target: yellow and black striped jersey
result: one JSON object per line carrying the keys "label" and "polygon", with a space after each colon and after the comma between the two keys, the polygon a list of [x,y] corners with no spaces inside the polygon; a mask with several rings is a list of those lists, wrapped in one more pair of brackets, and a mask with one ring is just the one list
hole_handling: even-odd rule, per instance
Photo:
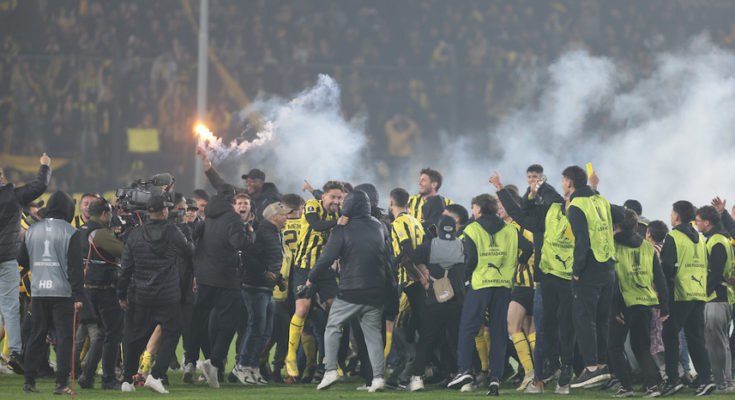
{"label": "yellow and black striped jersey", "polygon": [[302,218],[288,218],[283,231],[283,238],[285,247],[292,253],[296,252],[298,245],[298,240],[302,224]]}
{"label": "yellow and black striped jersey", "polygon": [[[425,200],[423,196],[419,194],[412,196],[409,199],[407,207],[411,216],[412,216],[421,223],[425,222],[423,218],[422,211],[422,207],[424,204]],[[443,198],[445,205],[446,206],[454,203],[447,198]]]}
{"label": "yellow and black striped jersey", "polygon": [[[519,287],[530,287],[535,290],[535,284],[533,272],[534,255],[532,253],[527,265],[518,264],[513,279],[513,285]],[[533,243],[533,234],[528,230],[523,228],[513,220],[511,223],[529,242]],[[521,252],[519,248],[519,256]]]}
{"label": "yellow and black striped jersey", "polygon": [[297,268],[310,269],[314,265],[327,241],[329,233],[331,229],[321,232],[314,229],[308,222],[307,216],[315,216],[322,221],[329,221],[338,219],[340,213],[331,214],[326,211],[322,204],[321,200],[309,199],[306,203],[303,215],[300,221],[300,228],[297,243],[297,248],[295,256],[294,265]]}
{"label": "yellow and black striped jersey", "polygon": [[33,215],[29,213],[26,213],[26,211],[23,211],[21,217],[21,228],[24,230],[28,230],[30,226],[37,222],[38,222],[39,219]]}
{"label": "yellow and black striped jersey", "polygon": [[[394,257],[398,257],[402,251],[401,245],[404,241],[408,240],[413,249],[414,249],[423,242],[424,235],[424,231],[422,226],[417,219],[407,213],[402,213],[391,223],[391,234],[393,253]],[[414,282],[409,277],[405,265],[400,263],[398,273],[398,283],[404,287],[409,285]]]}

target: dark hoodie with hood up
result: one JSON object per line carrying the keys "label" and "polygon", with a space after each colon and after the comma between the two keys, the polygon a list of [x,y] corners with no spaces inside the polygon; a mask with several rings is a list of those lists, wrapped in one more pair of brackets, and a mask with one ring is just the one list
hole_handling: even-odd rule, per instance
{"label": "dark hoodie with hood up", "polygon": [[[470,280],[478,262],[478,253],[476,245],[468,235],[464,235],[463,241],[466,267],[465,272],[467,279]],[[502,219],[495,215],[481,215],[476,221],[488,234],[493,235],[500,231],[506,224]],[[533,252],[534,247],[532,243],[525,238],[519,230],[518,232],[518,249],[522,252],[518,258],[518,263],[523,264],[527,264]]]}
{"label": "dark hoodie with hood up", "polygon": [[[67,256],[67,273],[72,292],[72,297],[78,302],[82,302],[84,297],[83,290],[83,265],[81,249],[81,242],[83,235],[80,231],[76,231],[71,237],[68,244]],[[75,202],[73,198],[63,191],[58,191],[50,196],[44,215],[44,219],[59,219],[70,223],[74,217],[75,209]],[[23,267],[22,275],[30,264],[30,259],[27,247],[25,242],[23,242],[18,257],[18,264]]]}
{"label": "dark hoodie with hood up", "polygon": [[[669,315],[668,298],[668,286],[660,264],[658,258],[654,254],[652,267],[653,271],[653,283],[658,296],[659,303],[659,307],[661,311],[661,316]],[[644,239],[634,230],[624,230],[614,234],[614,241],[620,245],[632,248],[639,248],[642,244]],[[624,300],[618,286],[616,274],[615,293],[613,304],[613,315],[618,315],[626,308]]]}
{"label": "dark hoodie with hood up", "polygon": [[247,231],[241,217],[233,208],[231,197],[225,195],[217,194],[207,205],[204,212],[206,217],[204,223],[197,225],[193,234],[196,245],[196,249],[193,261],[197,283],[220,288],[240,289],[240,258],[237,251],[244,251],[253,244],[255,235]]}
{"label": "dark hoodie with hood up", "polygon": [[342,214],[350,219],[345,226],[338,225],[332,230],[325,247],[309,275],[309,280],[313,282],[318,280],[319,275],[332,265],[335,260],[340,259],[340,273],[338,297],[342,300],[355,304],[365,304],[377,306],[383,305],[385,300],[385,289],[393,274],[385,273],[389,267],[385,237],[387,233],[384,225],[375,218],[370,215],[371,209],[368,196],[363,191],[357,190],[347,195],[343,203]]}
{"label": "dark hoodie with hood up", "polygon": [[126,241],[121,260],[121,274],[118,280],[117,290],[118,298],[123,300],[127,299],[134,303],[146,306],[164,304],[175,304],[180,302],[182,294],[180,278],[180,260],[191,257],[192,249],[190,244],[182,233],[175,225],[169,224],[167,220],[159,220],[151,219],[143,225],[135,228],[130,232]]}
{"label": "dark hoodie with hood up", "polygon": [[[675,243],[673,238],[668,234],[665,239],[661,252],[661,261],[663,273],[666,277],[666,282],[669,288],[673,288],[676,275],[678,271],[678,257]],[[673,228],[685,234],[693,243],[697,244],[700,239],[700,235],[690,223],[686,222],[687,223],[682,223]],[[670,290],[669,296],[669,300],[673,302],[674,294],[674,290]]]}

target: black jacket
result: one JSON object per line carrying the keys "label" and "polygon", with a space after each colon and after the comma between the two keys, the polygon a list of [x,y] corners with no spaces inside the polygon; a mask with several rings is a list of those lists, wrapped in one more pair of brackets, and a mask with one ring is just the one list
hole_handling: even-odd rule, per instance
{"label": "black jacket", "polygon": [[[583,279],[586,272],[608,272],[614,269],[614,262],[612,258],[604,262],[600,262],[595,259],[591,246],[590,241],[587,219],[582,210],[575,206],[570,206],[567,210],[567,216],[575,239],[574,252],[573,275]],[[574,198],[581,197],[589,197],[598,194],[588,186],[576,189],[570,198],[570,203]],[[610,229],[612,230],[612,224],[620,222],[623,218],[624,213],[623,208],[611,205],[611,215],[612,219]]]}
{"label": "black jacket", "polygon": [[[276,185],[271,182],[265,182],[260,193],[256,194],[249,194],[251,198],[251,212],[255,217],[255,219],[258,223],[263,220],[262,212],[269,204],[280,201],[281,195]],[[222,185],[226,183],[219,173],[213,168],[205,171],[205,174],[208,178],[211,184],[218,190]],[[237,191],[247,193],[247,190],[243,188],[236,188]]]}
{"label": "black jacket", "polygon": [[542,281],[545,275],[540,269],[542,250],[544,238],[546,215],[551,205],[555,203],[561,203],[563,208],[564,198],[555,191],[547,182],[540,188],[544,191],[543,202],[539,201],[539,196],[533,199],[528,199],[529,189],[524,196],[521,206],[515,203],[508,189],[502,189],[497,192],[498,197],[508,215],[523,228],[528,230],[533,233],[534,257],[534,280],[538,282]]}
{"label": "black jacket", "polygon": [[[668,298],[668,286],[658,258],[654,254],[653,261],[653,281],[659,302],[659,307],[661,311],[661,316],[669,315]],[[621,245],[633,248],[637,248],[641,246],[644,239],[634,230],[617,232],[614,236],[614,240]],[[617,274],[616,277],[613,305],[613,315],[617,315],[625,309],[625,304],[617,282]]]}
{"label": "black jacket", "polygon": [[254,242],[254,234],[247,232],[241,217],[234,209],[231,203],[216,196],[205,207],[205,222],[196,226],[193,235],[196,246],[194,258],[194,271],[198,283],[215,287],[236,289],[240,288],[239,258],[238,251],[243,251]]}
{"label": "black jacket", "polygon": [[44,193],[50,180],[51,174],[51,169],[47,166],[41,166],[35,180],[23,186],[17,188],[11,183],[0,187],[0,262],[12,260],[18,258],[21,243],[20,226],[20,220],[22,211],[24,207]]}
{"label": "black jacket", "polygon": [[[708,255],[707,296],[711,295],[715,291],[716,297],[712,302],[727,302],[727,287],[723,275],[727,260],[727,249],[718,243],[713,246],[711,251]],[[714,234],[721,234],[730,239],[729,233],[720,224],[707,232],[703,234],[708,241]],[[722,213],[726,214],[727,212]]]}
{"label": "black jacket", "polygon": [[324,249],[309,275],[309,280],[313,282],[318,280],[318,276],[324,271],[331,266],[334,261],[339,258],[341,268],[340,273],[338,298],[354,304],[382,305],[386,299],[384,295],[388,280],[392,279],[392,275],[387,273],[389,267],[385,237],[387,233],[383,224],[370,215],[370,206],[367,194],[361,191],[356,191],[349,194],[344,200],[342,214],[350,218],[349,222],[343,226],[338,225],[331,232],[328,240]]}
{"label": "black jacket", "polygon": [[[678,269],[678,258],[675,241],[671,237],[667,235],[661,250],[661,264],[663,272],[666,277],[668,287],[673,289],[669,293],[669,300],[673,302],[674,296],[674,282]],[[700,235],[690,223],[682,223],[673,228],[683,233],[694,243],[698,243],[700,239]]]}
{"label": "black jacket", "polygon": [[[469,236],[465,235],[463,240],[465,259],[465,275],[469,281],[474,271],[477,266],[478,260],[477,248],[474,242]],[[506,225],[504,221],[495,215],[488,216],[482,215],[474,221],[478,223],[488,233],[492,235],[498,232]],[[533,252],[533,244],[524,237],[520,231],[518,231],[518,249],[522,252],[518,258],[518,263],[527,264]]]}
{"label": "black jacket", "polygon": [[245,252],[244,257],[244,268],[242,276],[242,287],[251,290],[270,292],[272,291],[276,282],[274,281],[268,281],[265,277],[266,272],[273,272],[278,278],[283,260],[283,236],[281,231],[272,223],[268,220],[263,220],[259,225],[255,235],[255,242],[251,249]]}
{"label": "black jacket", "polygon": [[192,248],[178,228],[164,220],[151,220],[142,226],[134,228],[128,235],[122,255],[121,268],[121,274],[118,281],[117,292],[119,299],[127,299],[137,304],[146,305],[173,304],[181,302],[180,269],[179,260],[191,257]]}

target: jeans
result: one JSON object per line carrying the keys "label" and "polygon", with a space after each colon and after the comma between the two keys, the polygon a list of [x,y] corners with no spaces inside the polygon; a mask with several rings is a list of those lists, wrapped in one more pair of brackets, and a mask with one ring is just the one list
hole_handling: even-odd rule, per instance
{"label": "jeans", "polygon": [[0,309],[2,312],[5,323],[5,327],[6,337],[8,341],[8,348],[11,353],[16,352],[20,353],[22,349],[21,335],[20,330],[19,295],[20,275],[18,264],[16,260],[11,260],[0,263]]}
{"label": "jeans", "polygon": [[248,318],[247,333],[241,346],[239,361],[240,365],[252,367],[258,367],[260,356],[266,344],[272,333],[276,306],[271,292],[265,292],[243,289],[241,292],[243,300],[248,312]]}
{"label": "jeans", "polygon": [[505,357],[507,342],[507,312],[510,301],[510,289],[503,287],[489,287],[476,290],[468,287],[462,309],[458,337],[457,356],[459,373],[471,370],[472,358],[475,348],[474,339],[482,325],[485,311],[489,311],[490,321],[489,326],[491,338],[498,338],[490,341],[490,379],[499,379],[504,375]]}

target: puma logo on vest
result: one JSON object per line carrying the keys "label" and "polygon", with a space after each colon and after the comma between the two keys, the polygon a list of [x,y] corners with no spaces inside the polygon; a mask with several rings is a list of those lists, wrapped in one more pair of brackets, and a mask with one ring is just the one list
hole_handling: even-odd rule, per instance
{"label": "puma logo on vest", "polygon": [[634,286],[639,289],[647,290],[648,288],[644,286],[637,283],[634,283]]}
{"label": "puma logo on vest", "polygon": [[569,257],[566,259],[562,259],[559,255],[555,255],[555,259],[559,261],[563,264],[565,270],[567,267],[566,263],[569,259]]}
{"label": "puma logo on vest", "polygon": [[491,263],[488,263],[488,268],[492,268],[497,270],[499,274],[500,272],[501,274],[500,267],[495,265]]}
{"label": "puma logo on vest", "polygon": [[700,287],[703,288],[703,285],[701,281],[696,278],[696,277],[692,275],[691,278],[694,281],[699,284]]}

